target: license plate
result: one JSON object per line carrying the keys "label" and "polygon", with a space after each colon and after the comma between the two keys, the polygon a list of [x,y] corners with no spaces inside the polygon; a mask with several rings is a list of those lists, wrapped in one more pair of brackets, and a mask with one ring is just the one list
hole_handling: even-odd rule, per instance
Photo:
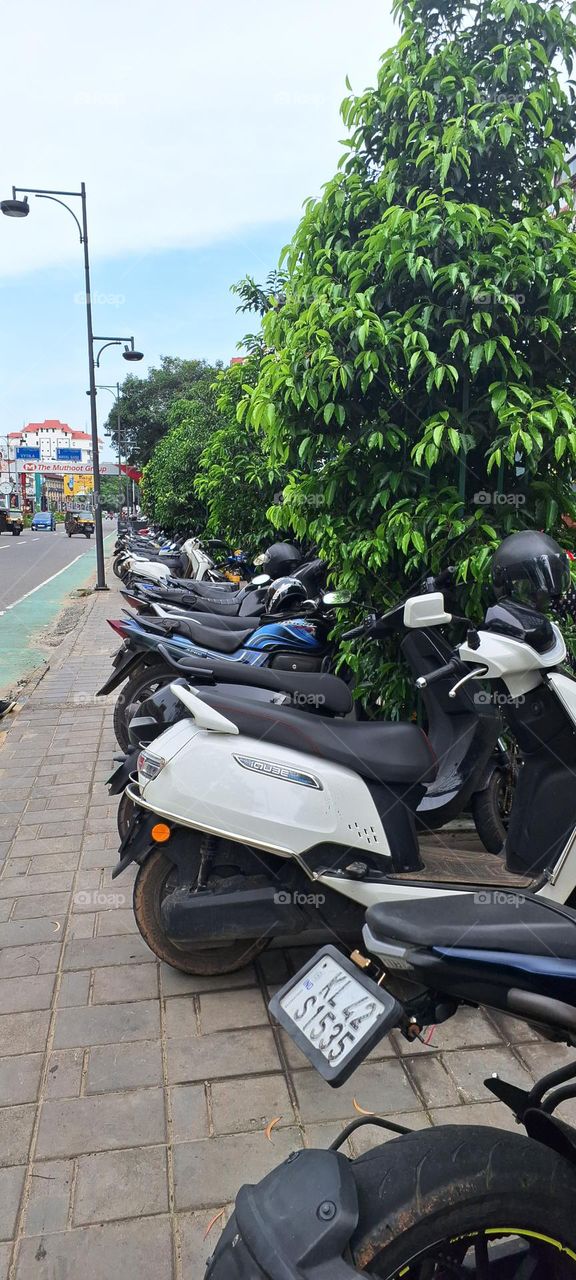
{"label": "license plate", "polygon": [[335,948],[327,945],[312,958],[273,998],[270,1004],[271,1012],[318,1071],[333,1087],[342,1084],[382,1037],[401,1021],[404,1011],[394,998],[369,978]]}

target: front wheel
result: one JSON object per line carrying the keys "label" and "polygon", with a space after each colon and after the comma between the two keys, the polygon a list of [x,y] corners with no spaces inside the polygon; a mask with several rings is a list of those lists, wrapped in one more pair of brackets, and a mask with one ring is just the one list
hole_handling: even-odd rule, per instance
{"label": "front wheel", "polygon": [[12,536],[18,537],[21,533],[21,530],[13,529],[12,532]]}
{"label": "front wheel", "polygon": [[138,808],[125,791],[122,795],[119,802],[117,814],[117,822],[118,832],[122,842],[125,838]]}
{"label": "front wheel", "polygon": [[[205,946],[183,950],[175,946],[165,934],[161,917],[162,900],[173,887],[171,880],[176,875],[174,866],[166,854],[156,849],[140,868],[134,886],[133,906],[135,919],[139,930],[146,943],[157,957],[171,966],[186,973],[200,975],[221,975],[240,969],[249,964],[267,945],[267,939],[242,940],[228,945]],[[192,859],[199,856],[191,853]]]}
{"label": "front wheel", "polygon": [[412,1280],[438,1280],[459,1276],[480,1280],[497,1279],[576,1280],[576,1223],[573,1209],[576,1193],[576,1171],[568,1161],[541,1144],[521,1135],[477,1126],[450,1125],[406,1135],[369,1151],[352,1165],[358,1189],[360,1217],[351,1245],[352,1258],[360,1273],[394,1280],[403,1275]]}
{"label": "front wheel", "polygon": [[514,779],[511,769],[496,768],[493,772],[486,788],[474,794],[471,805],[474,822],[479,836],[486,850],[493,854],[501,854],[505,845],[508,821],[514,794]]}

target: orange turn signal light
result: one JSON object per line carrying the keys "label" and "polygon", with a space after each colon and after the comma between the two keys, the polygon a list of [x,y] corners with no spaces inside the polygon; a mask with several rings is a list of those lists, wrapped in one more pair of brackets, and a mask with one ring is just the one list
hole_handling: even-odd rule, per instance
{"label": "orange turn signal light", "polygon": [[157,843],[165,843],[171,838],[171,829],[166,823],[156,823],[151,830],[151,838]]}

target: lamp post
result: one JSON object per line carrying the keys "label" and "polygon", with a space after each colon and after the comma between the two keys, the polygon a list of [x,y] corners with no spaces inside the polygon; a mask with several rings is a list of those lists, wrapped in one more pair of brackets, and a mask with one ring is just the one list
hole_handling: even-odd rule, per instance
{"label": "lamp post", "polygon": [[[126,478],[122,476],[121,423],[120,398],[120,384],[118,381],[115,385],[103,384],[97,384],[96,390],[104,389],[108,390],[114,397],[116,405],[117,417],[117,443],[119,478],[119,482]],[[123,488],[125,501],[128,506],[127,485],[119,483],[119,502],[120,502],[117,519],[118,529],[120,529],[121,513],[121,491]]]}
{"label": "lamp post", "polygon": [[[91,293],[85,182],[81,182],[80,191],[67,191],[12,187],[12,198],[0,201],[0,211],[7,216],[17,218],[27,217],[29,210],[28,195],[49,199],[63,206],[73,217],[79,232],[80,242],[83,247],[87,336],[89,367],[89,385],[94,493],[97,575],[96,591],[106,590],[101,502],[96,398],[95,367],[93,344],[95,340],[92,325]],[[124,358],[130,360],[141,359],[143,354],[135,352],[133,339],[122,340],[113,339],[104,341],[113,345],[120,341],[131,342],[131,347],[124,350]],[[71,207],[61,197],[81,199],[81,222]],[[19,194],[25,198],[19,199]]]}

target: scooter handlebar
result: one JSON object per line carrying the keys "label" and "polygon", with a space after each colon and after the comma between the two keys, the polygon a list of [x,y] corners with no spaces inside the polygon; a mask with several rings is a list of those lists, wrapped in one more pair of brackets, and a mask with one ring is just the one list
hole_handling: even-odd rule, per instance
{"label": "scooter handlebar", "polygon": [[452,675],[459,674],[463,667],[461,660],[455,657],[445,664],[424,676],[418,677],[415,682],[415,687],[421,691],[440,680]]}

